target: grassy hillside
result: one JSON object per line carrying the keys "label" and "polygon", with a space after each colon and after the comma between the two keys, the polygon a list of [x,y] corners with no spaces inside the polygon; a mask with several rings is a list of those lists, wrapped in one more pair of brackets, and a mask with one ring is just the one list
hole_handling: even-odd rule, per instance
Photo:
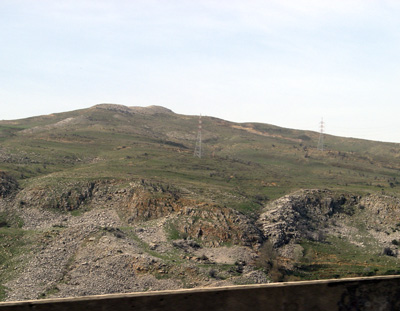
{"label": "grassy hillside", "polygon": [[[34,299],[38,297],[97,294],[113,292],[149,290],[149,279],[158,290],[184,287],[245,284],[270,280],[293,280],[397,273],[399,231],[398,226],[400,145],[396,144],[344,138],[325,135],[325,151],[316,150],[320,133],[287,129],[260,123],[234,123],[211,117],[203,117],[203,158],[194,157],[199,116],[183,116],[161,107],[127,107],[115,105],[99,105],[87,109],[10,121],[0,121],[0,299]],[[296,239],[271,246],[272,236],[283,237],[295,234]],[[331,189],[313,195],[308,192],[296,199],[298,189]],[[383,253],[385,249],[393,250],[393,254]],[[349,211],[346,204],[355,201]],[[102,273],[97,272],[102,261]]]}
{"label": "grassy hillside", "polygon": [[257,209],[264,202],[301,188],[324,188],[349,190],[353,192],[371,192],[382,191],[395,194],[399,191],[398,180],[400,165],[400,145],[330,136],[325,137],[326,146],[324,151],[317,151],[318,133],[286,129],[270,125],[254,123],[237,124],[210,117],[203,117],[203,139],[204,157],[199,159],[193,156],[197,133],[198,116],[177,115],[162,107],[130,108],[114,105],[99,105],[88,109],[20,120],[0,122],[0,170],[8,172],[19,180],[22,187],[52,184],[64,179],[114,179],[123,180],[142,179],[166,182],[186,188],[205,199],[218,201],[243,210]]}

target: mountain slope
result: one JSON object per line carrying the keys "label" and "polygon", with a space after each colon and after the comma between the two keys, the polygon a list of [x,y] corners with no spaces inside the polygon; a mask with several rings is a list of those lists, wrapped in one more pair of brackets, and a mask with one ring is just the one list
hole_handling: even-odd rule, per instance
{"label": "mountain slope", "polygon": [[[210,117],[202,117],[204,156],[200,159],[193,156],[197,134],[198,117],[179,115],[163,107],[127,107],[118,105],[102,104],[87,109],[20,120],[0,121],[0,265],[0,279],[3,286],[3,299],[28,299],[201,286],[254,283],[275,280],[378,274],[394,270],[397,264],[397,242],[400,238],[397,232],[398,182],[400,145],[394,144],[327,136],[325,151],[316,150],[319,133],[280,128],[272,125],[253,123],[238,124]],[[368,245],[369,252],[359,244]],[[330,189],[326,190],[303,190],[299,189]]]}
{"label": "mountain slope", "polygon": [[400,148],[398,144],[381,143],[329,136],[325,138],[327,146],[324,152],[316,150],[318,133],[285,129],[263,124],[237,124],[209,117],[203,117],[203,137],[205,156],[202,160],[192,157],[196,140],[198,117],[177,115],[166,109],[158,107],[142,108],[132,108],[115,105],[99,105],[88,109],[21,120],[0,122],[1,143],[0,156],[2,160],[1,169],[10,173],[18,179],[37,178],[43,183],[59,178],[81,178],[85,179],[104,178],[130,179],[137,178],[171,181],[207,191],[212,184],[213,192],[242,193],[246,196],[275,198],[296,189],[307,187],[324,187],[372,192],[383,188],[387,191],[397,193],[397,175],[400,168]]}

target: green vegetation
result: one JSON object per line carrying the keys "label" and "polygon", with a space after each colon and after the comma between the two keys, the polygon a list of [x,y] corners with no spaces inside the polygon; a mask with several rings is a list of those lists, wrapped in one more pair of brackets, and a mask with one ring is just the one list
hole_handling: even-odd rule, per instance
{"label": "green vegetation", "polygon": [[8,228],[13,227],[18,228],[22,228],[23,224],[23,220],[18,216],[12,213],[8,212],[0,212],[0,228]]}
{"label": "green vegetation", "polygon": [[23,221],[17,216],[11,213],[1,212],[0,215],[0,268],[1,266],[0,275],[0,301],[4,300],[6,288],[2,285],[13,276],[15,269],[20,263],[15,258],[28,250],[27,244],[29,243],[29,238],[27,235],[27,231],[21,229],[23,225]]}
{"label": "green vegetation", "polygon": [[304,248],[303,256],[293,275],[305,279],[321,279],[378,275],[393,274],[399,274],[398,259],[394,257],[383,254],[383,250],[371,243],[356,245],[349,242],[347,240],[331,236],[324,242],[305,241],[301,244]]}
{"label": "green vegetation", "polygon": [[[34,192],[43,207],[56,212],[68,212],[77,217],[86,211],[86,202],[93,183],[99,180],[109,181],[112,188],[142,180],[171,186],[179,190],[182,197],[200,202],[230,207],[250,216],[257,215],[267,202],[302,188],[324,188],[356,194],[382,193],[400,196],[400,144],[395,144],[329,136],[325,137],[325,151],[316,150],[319,133],[280,128],[272,125],[253,123],[237,124],[210,117],[203,117],[203,136],[204,156],[200,159],[193,156],[197,133],[198,117],[164,113],[146,113],[102,107],[93,107],[89,109],[12,121],[0,121],[0,172],[4,172],[16,179],[21,189]],[[382,255],[382,251],[366,241],[361,241],[365,246],[358,246],[340,238],[328,237],[324,242],[302,241],[303,255],[293,271],[288,274],[276,255],[266,246],[263,262],[259,263],[260,268],[270,272],[275,280],[290,278],[306,279],[383,274],[399,271],[394,257]],[[0,212],[0,284],[4,284],[11,277],[17,255],[28,250],[29,232],[22,230],[23,223],[19,218],[5,212]],[[138,238],[131,227],[120,229],[140,243],[144,250],[152,255],[171,262],[179,263],[179,256],[175,253],[159,254]],[[171,222],[166,228],[170,240],[185,238]],[[6,186],[0,185],[0,197],[8,195]],[[211,277],[222,277],[209,267]],[[42,295],[46,297],[58,289],[52,288]],[[350,215],[355,212],[349,207],[346,213]],[[399,240],[393,240],[392,245],[399,245]],[[20,201],[21,208],[28,203]],[[5,289],[0,287],[0,297]]]}
{"label": "green vegetation", "polygon": [[169,240],[176,240],[181,239],[183,238],[181,234],[181,233],[172,222],[169,222],[166,226],[165,230],[166,230],[168,237]]}
{"label": "green vegetation", "polygon": [[257,212],[264,203],[300,188],[325,188],[363,192],[383,192],[399,194],[400,147],[395,144],[327,136],[325,140],[327,144],[325,152],[316,150],[318,133],[292,130],[264,124],[235,124],[213,118],[203,117],[204,156],[201,160],[193,156],[198,118],[169,114],[144,115],[100,108],[92,108],[84,110],[8,122],[0,121],[0,134],[2,141],[0,156],[9,159],[0,163],[0,169],[14,175],[24,187],[49,187],[53,189],[67,180],[89,181],[99,179],[133,180],[142,179],[164,182],[187,189],[203,200],[207,199],[231,206],[246,213]]}
{"label": "green vegetation", "polygon": [[18,228],[8,227],[2,227],[0,230],[0,268],[1,266],[0,275],[0,284],[2,284],[0,288],[0,300],[4,300],[5,296],[5,292],[6,288],[3,286],[8,280],[12,278],[15,272],[15,268],[21,265],[21,262],[16,259],[20,255],[29,251],[29,240],[30,242],[29,232]]}
{"label": "green vegetation", "polygon": [[40,294],[37,298],[38,299],[45,299],[59,292],[59,290],[57,286],[55,286],[50,288],[44,293]]}
{"label": "green vegetation", "polygon": [[151,249],[150,245],[139,238],[135,232],[135,229],[131,227],[123,227],[118,229],[122,230],[121,231],[139,244],[141,249],[142,249],[147,253],[152,256],[163,260],[167,262],[170,262],[179,263],[181,260],[178,255],[176,251],[164,252],[166,253],[160,254],[160,253],[156,251]]}

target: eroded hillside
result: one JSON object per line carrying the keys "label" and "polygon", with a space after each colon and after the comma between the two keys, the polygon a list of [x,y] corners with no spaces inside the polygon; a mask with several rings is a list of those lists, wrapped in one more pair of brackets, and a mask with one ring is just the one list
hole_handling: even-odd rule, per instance
{"label": "eroded hillside", "polygon": [[128,107],[116,105],[99,105],[88,109],[15,121],[0,121],[0,253],[2,298],[6,300],[35,299],[109,293],[270,282],[275,281],[397,273],[400,236],[398,187],[399,157],[400,149],[398,145],[327,136],[326,151],[316,151],[317,133],[292,130],[261,124],[237,124],[209,117],[203,117],[204,156],[200,159],[193,156],[198,117],[178,115],[162,107]]}

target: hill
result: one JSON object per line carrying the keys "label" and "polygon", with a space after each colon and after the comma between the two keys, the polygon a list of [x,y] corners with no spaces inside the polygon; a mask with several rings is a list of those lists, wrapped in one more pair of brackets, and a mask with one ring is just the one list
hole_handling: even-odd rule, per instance
{"label": "hill", "polygon": [[2,246],[0,279],[3,286],[3,299],[26,299],[201,286],[252,283],[276,280],[396,273],[398,234],[397,218],[400,162],[400,146],[396,144],[344,138],[325,135],[325,151],[316,150],[319,133],[287,129],[260,123],[235,123],[211,117],[203,117],[203,158],[193,157],[197,134],[198,116],[182,116],[162,107],[127,107],[119,105],[101,104],[87,109],[10,121],[0,121],[0,241]]}

